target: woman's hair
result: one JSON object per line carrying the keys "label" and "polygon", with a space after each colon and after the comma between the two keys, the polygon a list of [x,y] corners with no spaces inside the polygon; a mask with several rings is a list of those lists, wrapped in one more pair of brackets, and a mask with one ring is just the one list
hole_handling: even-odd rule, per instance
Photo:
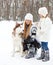
{"label": "woman's hair", "polygon": [[26,27],[27,25],[25,21],[24,24],[24,31],[23,36],[26,40],[27,38],[28,37],[30,33],[30,30],[32,23],[31,21],[27,28]]}

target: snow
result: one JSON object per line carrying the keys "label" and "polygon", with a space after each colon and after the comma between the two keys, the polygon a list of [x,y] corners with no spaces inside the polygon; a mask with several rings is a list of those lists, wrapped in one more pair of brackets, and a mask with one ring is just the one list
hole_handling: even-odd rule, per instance
{"label": "snow", "polygon": [[29,59],[25,59],[25,58],[20,56],[20,54],[16,53],[14,57],[12,57],[13,45],[12,34],[12,30],[15,25],[15,22],[13,21],[1,21],[0,24],[0,65],[33,65],[31,64],[36,65],[53,65],[53,25],[52,25],[50,37],[49,43],[50,55],[50,61],[46,62],[42,62],[41,60],[37,60],[36,57],[39,57],[37,56],[41,54],[40,53],[39,54],[40,50],[39,48],[37,55],[33,58]]}

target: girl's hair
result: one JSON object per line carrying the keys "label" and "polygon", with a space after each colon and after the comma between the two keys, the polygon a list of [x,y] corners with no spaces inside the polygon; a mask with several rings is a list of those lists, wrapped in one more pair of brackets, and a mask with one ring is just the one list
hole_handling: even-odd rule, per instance
{"label": "girl's hair", "polygon": [[44,17],[42,14],[42,17],[45,18],[49,17],[48,14]]}
{"label": "girl's hair", "polygon": [[32,23],[31,21],[29,25],[26,29],[26,27],[27,25],[25,21],[24,24],[24,31],[23,36],[26,40],[27,38],[28,37],[30,33],[30,30]]}

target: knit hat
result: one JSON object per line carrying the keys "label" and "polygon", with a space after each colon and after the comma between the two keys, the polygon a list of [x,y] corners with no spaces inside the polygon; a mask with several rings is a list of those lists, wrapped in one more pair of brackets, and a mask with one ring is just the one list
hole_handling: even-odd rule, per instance
{"label": "knit hat", "polygon": [[33,15],[31,13],[27,13],[25,17],[25,20],[31,20],[33,23]]}
{"label": "knit hat", "polygon": [[45,17],[48,13],[48,11],[46,7],[41,7],[40,9],[39,7],[38,13]]}

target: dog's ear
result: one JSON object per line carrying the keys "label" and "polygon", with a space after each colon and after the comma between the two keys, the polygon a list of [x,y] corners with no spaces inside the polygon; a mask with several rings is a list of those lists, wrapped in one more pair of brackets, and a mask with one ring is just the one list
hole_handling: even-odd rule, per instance
{"label": "dog's ear", "polygon": [[17,22],[16,27],[19,27],[21,25],[18,23]]}
{"label": "dog's ear", "polygon": [[13,30],[17,30],[15,29],[17,28],[21,25],[18,23],[16,23],[15,28],[14,26]]}

